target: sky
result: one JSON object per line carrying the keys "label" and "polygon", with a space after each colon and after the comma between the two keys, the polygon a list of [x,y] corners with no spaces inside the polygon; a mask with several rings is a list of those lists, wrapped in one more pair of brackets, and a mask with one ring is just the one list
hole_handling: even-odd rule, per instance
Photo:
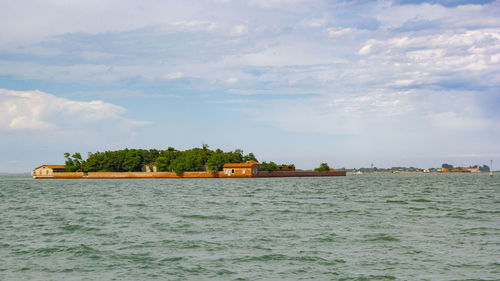
{"label": "sky", "polygon": [[0,0],[0,172],[29,172],[41,164],[64,164],[63,152],[93,152],[128,148],[165,149],[170,146],[183,150],[208,144],[211,149],[236,150],[254,153],[260,161],[295,164],[300,170],[313,168],[324,162],[335,168],[412,166],[425,168],[440,167],[442,163],[464,166],[493,163],[500,167],[500,1],[474,0],[387,1],[325,0],[217,0],[196,1],[90,0],[81,1],[37,0],[16,1]]}

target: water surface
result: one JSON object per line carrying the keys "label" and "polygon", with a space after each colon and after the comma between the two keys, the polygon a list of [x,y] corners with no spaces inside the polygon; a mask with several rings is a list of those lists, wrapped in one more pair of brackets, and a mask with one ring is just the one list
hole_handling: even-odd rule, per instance
{"label": "water surface", "polygon": [[206,179],[34,180],[26,176],[0,176],[0,280],[496,280],[500,279],[500,176],[490,177],[485,174],[400,174],[371,175],[366,174],[344,177],[312,178]]}

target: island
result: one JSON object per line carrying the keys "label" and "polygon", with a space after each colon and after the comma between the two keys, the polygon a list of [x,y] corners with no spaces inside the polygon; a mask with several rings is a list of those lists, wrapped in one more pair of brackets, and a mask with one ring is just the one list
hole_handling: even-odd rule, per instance
{"label": "island", "polygon": [[80,178],[97,179],[140,178],[251,178],[274,177],[310,177],[345,176],[346,172],[332,169],[325,163],[321,163],[319,167],[312,171],[295,170],[295,164],[283,164],[279,165],[272,162],[259,162],[253,153],[244,155],[242,150],[238,149],[234,151],[225,152],[220,149],[212,150],[206,144],[201,147],[182,151],[170,147],[166,150],[148,149],[127,149],[92,153],[88,153],[87,159],[83,159],[80,153],[65,153],[65,165],[52,165],[46,164],[35,168],[33,172],[33,179],[76,179]]}

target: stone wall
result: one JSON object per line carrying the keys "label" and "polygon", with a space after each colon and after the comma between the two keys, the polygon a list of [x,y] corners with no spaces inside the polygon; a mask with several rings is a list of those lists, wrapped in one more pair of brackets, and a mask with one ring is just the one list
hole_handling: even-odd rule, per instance
{"label": "stone wall", "polygon": [[313,177],[334,176],[346,176],[346,172],[344,171],[276,171],[270,172],[264,171],[260,171],[255,175],[252,177]]}
{"label": "stone wall", "polygon": [[45,179],[60,178],[83,178],[84,173],[82,172],[55,172],[50,175],[46,176],[34,175],[34,178],[38,179],[42,179],[47,178]]}
{"label": "stone wall", "polygon": [[46,179],[55,178],[78,178],[101,179],[108,179],[131,178],[231,178],[250,177],[250,175],[234,175],[228,176],[222,172],[216,172],[201,171],[197,172],[185,172],[181,174],[177,174],[174,172],[90,172],[86,173],[82,172],[65,172],[53,173],[53,175],[43,176],[34,175],[34,178],[48,178]]}
{"label": "stone wall", "polygon": [[44,178],[48,179],[59,178],[78,178],[101,179],[137,178],[238,178],[261,177],[310,177],[333,176],[346,176],[346,171],[324,171],[320,172],[310,171],[273,171],[275,172],[260,171],[254,175],[251,174],[250,168],[249,171],[244,174],[240,172],[229,175],[221,171],[217,172],[199,171],[201,172],[185,172],[181,174],[177,174],[174,172],[90,172],[86,173],[82,172],[55,172],[51,175],[34,175],[34,178],[40,179]]}

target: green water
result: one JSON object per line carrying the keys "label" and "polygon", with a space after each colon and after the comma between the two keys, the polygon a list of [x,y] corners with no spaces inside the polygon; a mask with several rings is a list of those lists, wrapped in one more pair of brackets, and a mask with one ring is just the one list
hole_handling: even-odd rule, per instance
{"label": "green water", "polygon": [[34,180],[25,176],[0,176],[0,280],[496,280],[500,279],[500,174],[492,178],[485,174],[366,175],[319,178],[231,179]]}

